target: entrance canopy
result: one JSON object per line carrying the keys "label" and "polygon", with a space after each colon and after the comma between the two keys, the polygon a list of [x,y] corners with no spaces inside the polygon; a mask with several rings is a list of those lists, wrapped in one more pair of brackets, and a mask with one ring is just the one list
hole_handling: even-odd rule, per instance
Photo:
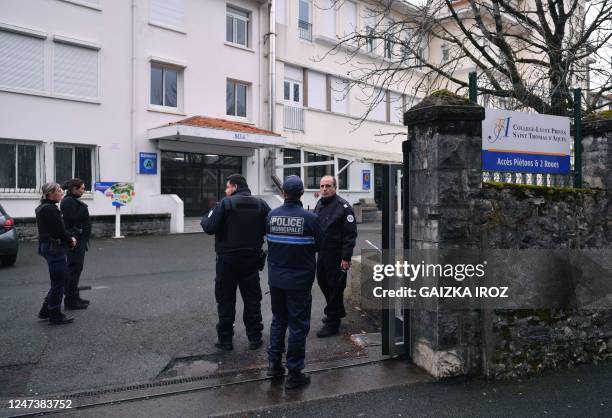
{"label": "entrance canopy", "polygon": [[285,146],[300,148],[304,150],[317,153],[332,154],[341,157],[348,157],[348,159],[364,162],[383,164],[403,164],[403,155],[400,151],[399,153],[380,151],[355,149],[351,148],[337,147],[325,145],[301,143],[292,141]]}
{"label": "entrance canopy", "polygon": [[273,132],[244,123],[202,116],[193,116],[182,120],[148,130],[148,139],[157,140],[161,149],[175,148],[186,148],[180,144],[190,144],[192,149],[200,145],[205,145],[208,153],[245,156],[252,155],[254,149],[267,147],[282,146],[286,145],[286,138]]}

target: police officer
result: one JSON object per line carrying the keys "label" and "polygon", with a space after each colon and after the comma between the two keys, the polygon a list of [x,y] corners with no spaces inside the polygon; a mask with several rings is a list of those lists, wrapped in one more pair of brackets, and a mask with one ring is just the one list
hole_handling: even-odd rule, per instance
{"label": "police officer", "polygon": [[249,343],[249,349],[254,350],[262,346],[262,333],[263,327],[261,311],[261,303],[262,295],[258,271],[261,260],[263,240],[266,232],[266,217],[271,209],[264,201],[251,195],[246,179],[241,174],[232,174],[227,178],[226,189],[226,197],[213,208],[201,221],[201,226],[206,233],[215,235],[215,250],[217,254],[215,285],[215,292],[219,321],[217,325],[218,340],[214,346],[226,351],[233,351],[233,326],[235,318],[236,289],[239,288],[244,304],[243,318]]}
{"label": "police officer", "polygon": [[323,176],[320,181],[320,191],[322,198],[316,203],[315,212],[319,218],[324,233],[324,237],[317,261],[317,281],[325,297],[327,305],[324,310],[323,326],[317,333],[318,338],[322,338],[338,334],[341,320],[346,315],[343,300],[347,272],[351,265],[351,259],[357,236],[357,229],[353,210],[346,200],[336,194],[337,184],[334,176]]}
{"label": "police officer", "polygon": [[64,291],[64,287],[69,277],[67,261],[67,252],[77,244],[77,240],[69,234],[64,225],[61,213],[57,206],[63,196],[63,192],[59,184],[50,181],[42,186],[43,198],[35,211],[38,230],[39,246],[39,255],[43,256],[47,262],[50,274],[51,286],[38,315],[39,319],[48,319],[51,325],[65,324],[73,322],[73,318],[65,316],[61,311],[61,307]]}
{"label": "police officer", "polygon": [[271,325],[268,353],[269,363],[268,376],[278,377],[284,375],[285,370],[282,364],[282,356],[285,350],[285,335],[288,326],[289,332],[286,364],[290,374],[285,383],[286,389],[292,389],[309,383],[310,377],[302,372],[304,366],[306,338],[310,328],[310,319],[312,299],[311,291],[316,269],[315,254],[322,239],[322,231],[316,215],[304,209],[300,200],[303,193],[303,184],[299,176],[290,176],[285,179],[282,187],[285,200],[282,206],[270,212],[267,221],[267,236],[269,256],[268,260],[269,282],[273,317]]}
{"label": "police officer", "polygon": [[87,251],[91,228],[88,205],[81,201],[81,197],[85,191],[85,184],[81,179],[75,178],[65,182],[62,187],[66,191],[66,195],[62,200],[60,206],[64,221],[67,231],[77,239],[77,244],[73,249],[67,253],[68,269],[70,274],[67,282],[64,288],[64,305],[67,310],[87,309],[89,301],[81,298],[79,292],[79,280],[84,264],[85,252]]}

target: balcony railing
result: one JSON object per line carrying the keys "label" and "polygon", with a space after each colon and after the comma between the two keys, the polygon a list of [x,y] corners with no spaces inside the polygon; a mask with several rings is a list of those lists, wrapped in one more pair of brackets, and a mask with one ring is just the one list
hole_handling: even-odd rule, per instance
{"label": "balcony railing", "polygon": [[288,105],[284,105],[284,121],[283,125],[285,130],[304,132],[304,109],[301,107],[292,106]]}
{"label": "balcony railing", "polygon": [[312,24],[309,22],[301,20],[298,20],[298,28],[299,38],[304,40],[311,41],[312,41]]}

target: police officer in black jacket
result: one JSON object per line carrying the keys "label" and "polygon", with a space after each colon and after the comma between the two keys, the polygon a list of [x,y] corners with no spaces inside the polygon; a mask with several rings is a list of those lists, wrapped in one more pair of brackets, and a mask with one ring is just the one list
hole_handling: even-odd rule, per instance
{"label": "police officer in black jacket", "polygon": [[273,377],[280,377],[286,372],[282,364],[282,357],[285,350],[285,336],[289,328],[286,362],[289,374],[285,384],[286,389],[293,389],[309,383],[310,377],[302,372],[304,367],[306,339],[309,332],[312,300],[311,289],[314,281],[316,268],[316,253],[320,246],[323,233],[316,215],[304,209],[300,200],[304,190],[302,180],[293,174],[285,179],[282,187],[285,200],[283,205],[271,211],[268,216],[267,225],[268,232],[267,237],[269,253],[268,266],[269,284],[273,317],[270,330],[270,344],[268,350],[269,368],[267,374]]}
{"label": "police officer in black jacket", "polygon": [[84,264],[85,252],[87,251],[91,228],[88,205],[81,201],[81,197],[85,191],[85,184],[81,179],[75,178],[65,182],[62,187],[66,191],[66,195],[62,200],[60,206],[66,228],[69,233],[77,239],[77,244],[73,249],[67,253],[68,267],[70,275],[65,287],[64,288],[64,305],[67,310],[87,309],[89,301],[81,298],[79,292],[79,280]]}
{"label": "police officer in black jacket", "polygon": [[321,338],[338,334],[341,320],[346,314],[343,301],[343,296],[346,285],[346,276],[351,264],[351,259],[357,236],[357,229],[353,210],[346,200],[336,194],[337,185],[336,180],[333,176],[323,176],[320,181],[321,198],[315,208],[315,212],[318,216],[324,233],[324,237],[317,261],[317,281],[325,297],[327,305],[324,310],[323,327],[317,332],[317,336]]}
{"label": "police officer in black jacket", "polygon": [[69,234],[64,225],[61,213],[57,206],[63,195],[60,185],[54,182],[49,182],[42,186],[43,198],[35,211],[39,237],[39,255],[43,256],[47,262],[50,275],[51,285],[38,316],[41,319],[48,319],[51,325],[72,323],[73,318],[65,316],[61,311],[61,306],[65,284],[69,277],[67,262],[67,252],[77,244],[77,240]]}
{"label": "police officer in black jacket", "polygon": [[236,289],[239,288],[244,304],[243,318],[249,343],[249,349],[254,350],[262,346],[262,333],[263,327],[261,311],[261,303],[262,295],[258,271],[262,258],[263,239],[266,233],[266,217],[270,209],[266,202],[251,195],[246,179],[241,174],[232,174],[227,178],[226,189],[226,197],[213,208],[201,221],[201,226],[206,233],[215,235],[215,250],[217,254],[215,286],[215,292],[219,321],[217,325],[218,340],[215,347],[228,351],[233,350],[233,326],[235,318]]}

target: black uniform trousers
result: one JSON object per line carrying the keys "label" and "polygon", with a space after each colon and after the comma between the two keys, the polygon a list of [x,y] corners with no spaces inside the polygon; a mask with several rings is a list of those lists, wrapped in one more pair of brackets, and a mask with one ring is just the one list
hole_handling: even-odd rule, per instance
{"label": "black uniform trousers", "polygon": [[321,289],[326,301],[326,306],[324,310],[325,317],[322,321],[331,327],[338,328],[341,322],[341,318],[346,316],[343,300],[343,295],[346,284],[346,272],[343,272],[340,267],[341,263],[341,254],[338,252],[332,252],[324,250],[319,253],[317,261],[317,280],[318,284]]}
{"label": "black uniform trousers", "polygon": [[44,301],[47,303],[48,309],[60,309],[64,292],[64,287],[69,277],[69,272],[67,262],[67,251],[63,244],[58,245],[47,242],[41,242],[39,245],[39,255],[43,256],[47,262],[50,276],[51,286]]}
{"label": "black uniform trousers", "polygon": [[67,252],[67,262],[68,264],[69,276],[64,288],[65,302],[69,304],[77,301],[80,297],[78,285],[79,285],[79,281],[83,268],[86,249],[86,243],[78,241],[77,246],[70,251]]}
{"label": "black uniform trousers", "polygon": [[236,292],[238,287],[244,303],[243,319],[249,341],[257,341],[261,339],[263,327],[261,311],[261,305],[262,295],[258,270],[259,260],[259,255],[230,255],[218,254],[216,264],[215,295],[219,320],[217,327],[218,340],[228,342],[232,340],[236,309]]}
{"label": "black uniform trousers", "polygon": [[298,371],[304,369],[306,339],[310,329],[310,323],[312,300],[311,289],[286,289],[270,287],[271,304],[273,316],[270,331],[270,344],[267,351],[270,363],[281,361],[285,348],[286,329],[289,328],[288,348],[286,358],[287,368],[291,371]]}

